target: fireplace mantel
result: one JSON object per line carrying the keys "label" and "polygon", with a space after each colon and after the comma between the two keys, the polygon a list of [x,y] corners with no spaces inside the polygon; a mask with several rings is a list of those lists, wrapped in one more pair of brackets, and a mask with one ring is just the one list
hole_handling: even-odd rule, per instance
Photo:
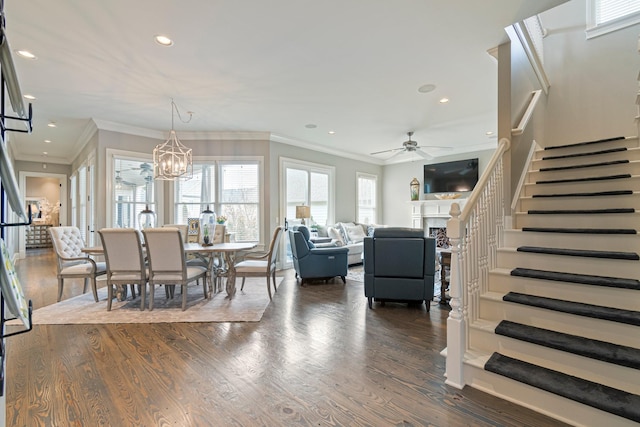
{"label": "fireplace mantel", "polygon": [[411,220],[413,228],[420,228],[428,232],[429,228],[445,228],[447,220],[450,218],[450,211],[452,203],[458,203],[462,210],[467,200],[466,198],[458,198],[460,199],[430,200],[411,201]]}

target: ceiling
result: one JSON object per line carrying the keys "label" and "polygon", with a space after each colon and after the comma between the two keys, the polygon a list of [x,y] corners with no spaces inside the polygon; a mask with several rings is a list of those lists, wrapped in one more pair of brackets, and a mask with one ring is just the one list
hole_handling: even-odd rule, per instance
{"label": "ceiling", "polygon": [[[38,58],[30,61],[13,54],[22,93],[33,95],[34,127],[32,134],[11,133],[10,140],[15,159],[71,164],[94,127],[167,137],[171,122],[171,98],[184,119],[191,110],[194,118],[186,125],[176,115],[175,128],[183,142],[194,136],[237,135],[244,138],[269,133],[270,139],[383,164],[386,155],[369,156],[373,152],[401,147],[408,131],[414,131],[413,139],[421,145],[443,146],[451,149],[426,149],[433,157],[496,147],[496,138],[485,133],[497,131],[497,61],[486,52],[506,40],[505,26],[562,3],[566,0],[498,0],[468,1],[408,0],[397,1],[369,0],[281,0],[259,1],[205,0],[160,1],[154,0],[65,0],[4,0],[7,36],[12,50],[29,50]],[[162,47],[153,41],[158,33],[174,39],[172,47]],[[426,84],[436,85],[434,90],[423,94],[417,89]],[[415,153],[394,157],[399,161],[410,160]],[[438,102],[443,97],[449,98],[448,104]]]}

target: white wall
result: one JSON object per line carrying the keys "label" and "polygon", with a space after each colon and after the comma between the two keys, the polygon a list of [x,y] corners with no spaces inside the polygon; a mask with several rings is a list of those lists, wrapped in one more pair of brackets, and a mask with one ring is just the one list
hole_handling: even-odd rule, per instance
{"label": "white wall", "polygon": [[[429,162],[422,160],[384,166],[383,172],[382,187],[383,212],[382,223],[387,225],[407,227],[411,227],[410,182],[415,176],[420,182],[422,187],[424,179],[423,174],[423,165],[473,158],[479,158],[479,174],[481,175],[484,171],[495,150],[485,150],[483,151],[439,157]],[[421,199],[435,198],[430,195],[421,194]]]}
{"label": "white wall", "polygon": [[617,136],[629,136],[638,134],[634,119],[637,112],[635,102],[638,85],[637,79],[640,68],[640,55],[637,50],[640,25],[636,25],[589,40],[585,39],[586,17],[586,0],[573,0],[541,15],[543,25],[548,29],[548,36],[544,39],[545,67],[551,86],[549,94],[545,135],[546,145],[558,145]]}

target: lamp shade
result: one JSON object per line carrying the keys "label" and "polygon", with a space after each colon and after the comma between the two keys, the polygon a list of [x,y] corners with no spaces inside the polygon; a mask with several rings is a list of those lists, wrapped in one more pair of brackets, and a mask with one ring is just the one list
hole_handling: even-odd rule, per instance
{"label": "lamp shade", "polygon": [[310,212],[310,207],[308,206],[302,205],[300,206],[296,206],[296,218],[299,219],[303,219],[311,217]]}

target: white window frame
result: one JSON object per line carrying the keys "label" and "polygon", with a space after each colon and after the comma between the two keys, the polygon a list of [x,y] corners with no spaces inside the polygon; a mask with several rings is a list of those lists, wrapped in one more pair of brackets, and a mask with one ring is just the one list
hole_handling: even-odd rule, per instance
{"label": "white window frame", "polygon": [[[234,156],[198,156],[193,158],[194,164],[209,164],[215,166],[216,177],[215,182],[216,188],[213,189],[215,196],[215,202],[209,207],[217,213],[215,214],[220,214],[222,202],[220,196],[221,171],[219,166],[226,164],[257,164],[258,168],[258,234],[259,238],[258,245],[258,249],[264,250],[266,246],[265,239],[271,239],[271,232],[265,237],[264,216],[265,208],[264,195],[265,191],[264,184],[264,158],[261,156],[244,156],[240,157]],[[169,188],[169,198],[172,202],[173,207],[169,213],[170,219],[169,223],[175,223],[176,217],[175,196],[176,198],[175,183],[171,182]]]}
{"label": "white window frame", "polygon": [[[106,200],[106,210],[105,221],[106,227],[114,227],[113,219],[114,201],[115,203],[114,190],[115,173],[114,162],[116,158],[151,163],[153,162],[151,153],[144,153],[113,149],[107,149],[106,152]],[[159,225],[164,223],[164,180],[154,180],[154,188],[157,224]]]}
{"label": "white window frame", "polygon": [[[280,157],[279,167],[280,207],[280,215],[276,219],[276,224],[281,224],[285,219],[287,210],[286,199],[286,172],[288,168],[305,170],[310,173],[312,172],[327,173],[329,178],[328,188],[329,192],[328,201],[327,225],[335,223],[336,183],[336,170],[334,166],[327,165],[316,163],[285,157]],[[279,268],[290,268],[293,266],[292,262],[287,260],[286,253],[287,245],[288,245],[286,237],[281,240],[285,243],[281,245],[281,251],[279,259]]]}
{"label": "white window frame", "polygon": [[601,2],[603,0],[587,0],[587,21],[586,38],[589,39],[597,37],[624,28],[640,23],[640,11],[628,14],[606,22],[600,23],[596,22],[596,13],[597,7]]}
{"label": "white window frame", "polygon": [[378,218],[379,212],[378,181],[378,176],[374,174],[367,173],[361,172],[356,172],[356,215],[355,217],[358,222],[362,222],[360,220],[360,179],[365,179],[374,181],[375,185],[375,203],[373,207],[374,213],[374,217],[371,222],[376,224],[379,223]]}

